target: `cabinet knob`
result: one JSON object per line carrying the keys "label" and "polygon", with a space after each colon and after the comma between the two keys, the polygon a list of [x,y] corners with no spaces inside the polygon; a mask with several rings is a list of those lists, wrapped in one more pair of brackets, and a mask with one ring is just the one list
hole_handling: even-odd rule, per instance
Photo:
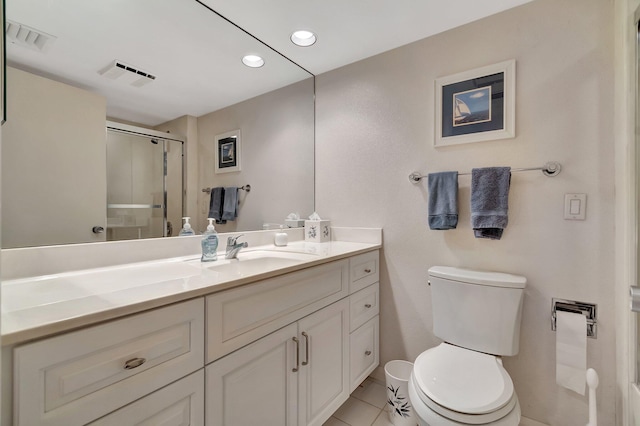
{"label": "cabinet knob", "polygon": [[128,370],[134,369],[142,365],[146,362],[146,358],[134,358],[125,362],[124,368]]}
{"label": "cabinet knob", "polygon": [[365,356],[370,356],[372,353],[372,351],[368,350],[365,352]]}
{"label": "cabinet knob", "polygon": [[366,304],[364,305],[366,309],[367,307],[367,309],[372,307],[372,305],[370,304]]}
{"label": "cabinet knob", "polygon": [[366,273],[367,273],[367,274],[372,272],[373,271],[369,268],[367,268],[363,271]]}
{"label": "cabinet knob", "polygon": [[96,234],[102,233],[104,232],[104,228],[101,226],[95,226],[92,228],[92,232]]}

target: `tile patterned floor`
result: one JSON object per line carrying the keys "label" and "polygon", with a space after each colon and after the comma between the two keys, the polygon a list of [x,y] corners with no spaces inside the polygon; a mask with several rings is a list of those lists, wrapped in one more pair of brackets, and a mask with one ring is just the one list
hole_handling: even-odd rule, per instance
{"label": "tile patterned floor", "polygon": [[385,386],[368,378],[352,393],[350,397],[334,414],[323,426],[394,426],[389,420],[388,414],[385,408],[386,404],[386,391]]}
{"label": "tile patterned floor", "polygon": [[[394,426],[389,419],[386,407],[386,389],[384,385],[368,377],[351,395],[349,399],[345,402],[323,426]],[[547,426],[542,423],[537,422],[526,418],[522,418],[519,426]]]}

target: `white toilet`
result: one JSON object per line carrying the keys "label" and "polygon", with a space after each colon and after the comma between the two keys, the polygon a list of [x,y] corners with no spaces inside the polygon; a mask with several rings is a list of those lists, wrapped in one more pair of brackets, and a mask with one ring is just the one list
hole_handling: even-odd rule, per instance
{"label": "white toilet", "polygon": [[520,408],[510,376],[503,367],[501,357],[516,355],[519,349],[519,335],[523,297],[526,281],[524,277],[501,273],[475,271],[450,267],[435,266],[429,269],[429,276],[432,293],[433,333],[445,342],[420,354],[416,360],[408,385],[409,397],[421,426],[480,425],[505,426],[518,426],[520,419]]}

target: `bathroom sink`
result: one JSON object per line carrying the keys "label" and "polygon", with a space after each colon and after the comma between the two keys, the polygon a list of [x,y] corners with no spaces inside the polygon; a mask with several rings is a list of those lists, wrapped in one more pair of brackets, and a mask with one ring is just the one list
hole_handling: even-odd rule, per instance
{"label": "bathroom sink", "polygon": [[231,279],[254,275],[300,264],[309,261],[318,259],[317,255],[304,253],[272,251],[268,250],[258,250],[252,251],[239,252],[237,259],[224,259],[224,254],[219,253],[219,260],[212,262],[201,262],[197,260],[188,261],[189,264],[196,265],[209,271],[218,273],[222,279]]}

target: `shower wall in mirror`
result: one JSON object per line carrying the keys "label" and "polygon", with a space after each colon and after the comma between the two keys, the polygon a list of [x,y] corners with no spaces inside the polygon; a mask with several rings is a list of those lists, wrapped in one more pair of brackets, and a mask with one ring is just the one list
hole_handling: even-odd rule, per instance
{"label": "shower wall in mirror", "polygon": [[[209,208],[209,196],[201,190],[208,187],[253,185],[253,192],[241,196],[237,219],[219,227],[220,231],[261,229],[265,222],[281,222],[290,211],[306,215],[313,211],[314,189],[314,92],[313,76],[194,0],[108,0],[103,2],[30,0],[7,0],[7,121],[2,127],[2,248],[105,241],[114,238],[142,238],[178,234],[182,212],[171,215],[172,206],[184,206],[184,214],[194,217],[195,230],[202,231]],[[109,120],[163,132],[184,140],[184,192],[167,191],[168,224],[160,226],[156,210],[141,219],[141,211],[107,209],[107,175],[112,179],[121,165],[107,165],[105,125]],[[214,174],[213,147],[216,135],[235,129],[242,130],[242,170],[232,173]],[[13,36],[21,29],[42,35],[47,42],[37,46]],[[245,68],[240,59],[249,53],[262,55],[266,64],[258,69]],[[115,229],[116,225],[127,223],[137,225],[149,223],[149,229]],[[153,205],[159,201],[156,189],[148,189]],[[107,232],[93,233],[96,226],[105,228]]]}
{"label": "shower wall in mirror", "polygon": [[172,236],[178,232],[183,214],[183,142],[152,135],[147,135],[119,129],[117,123],[109,123],[107,134],[107,241]]}

